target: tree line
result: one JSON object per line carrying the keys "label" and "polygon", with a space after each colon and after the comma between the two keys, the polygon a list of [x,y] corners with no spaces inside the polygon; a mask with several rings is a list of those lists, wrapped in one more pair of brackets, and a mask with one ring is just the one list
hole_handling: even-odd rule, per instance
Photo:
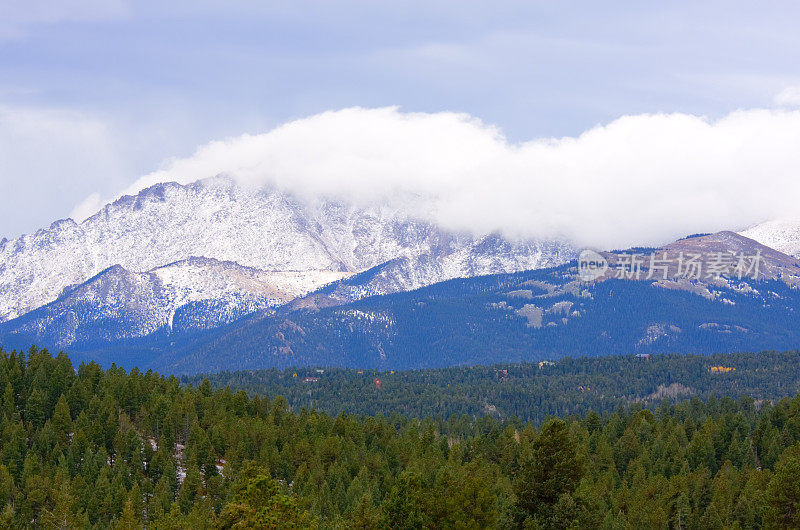
{"label": "tree line", "polygon": [[548,418],[537,423],[488,415],[411,418],[401,414],[330,414],[306,407],[292,407],[281,395],[250,395],[242,389],[214,388],[208,379],[192,385],[159,374],[86,363],[74,368],[68,356],[31,348],[28,352],[0,351],[0,526],[12,528],[492,528],[797,528],[800,518],[800,397],[758,402],[751,397],[694,399],[647,408],[639,401],[614,410]]}
{"label": "tree line", "polygon": [[[446,419],[454,415],[480,416],[491,415],[501,419],[517,418],[541,423],[550,416],[584,415],[589,412],[608,413],[638,403],[651,410],[667,398],[672,403],[696,397],[705,401],[714,396],[750,396],[758,401],[775,400],[800,393],[800,351],[765,351],[757,354],[747,353],[704,355],[667,354],[644,357],[625,355],[601,357],[566,358],[553,362],[500,364],[489,366],[466,366],[394,372],[389,371],[324,368],[247,370],[181,377],[181,383],[199,385],[207,378],[215,388],[243,389],[251,395],[283,395],[293,409],[314,408],[335,415],[341,412],[369,415],[396,413],[418,418],[429,416]],[[729,371],[712,371],[713,367],[721,367]]]}

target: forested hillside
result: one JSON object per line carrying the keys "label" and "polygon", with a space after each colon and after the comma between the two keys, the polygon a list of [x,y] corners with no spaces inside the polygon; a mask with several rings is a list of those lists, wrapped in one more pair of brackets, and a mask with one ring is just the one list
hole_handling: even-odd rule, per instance
{"label": "forested hillside", "polygon": [[372,415],[398,413],[412,417],[466,415],[472,416],[491,415],[502,419],[514,417],[539,423],[549,416],[612,412],[636,402],[653,409],[666,399],[672,402],[694,398],[749,396],[757,400],[775,400],[800,393],[800,351],[777,352],[767,351],[756,354],[746,353],[706,355],[668,355],[567,358],[553,362],[505,364],[405,371],[390,371],[331,369],[276,369],[228,372],[180,378],[182,382],[198,385],[207,377],[215,388],[241,389],[253,394],[284,396],[293,408],[312,407],[334,415],[341,412]]}
{"label": "forested hillside", "polygon": [[437,527],[642,528],[798,527],[800,523],[800,397],[756,404],[752,398],[692,400],[648,410],[635,403],[617,412],[547,420],[539,426],[490,416],[416,420],[401,416],[333,416],[303,408],[291,410],[285,398],[275,395],[249,397],[244,391],[214,390],[207,380],[196,386],[182,386],[177,378],[86,364],[74,369],[68,357],[31,349],[28,353],[0,352],[0,526],[23,528],[268,528],[272,527],[405,528]]}

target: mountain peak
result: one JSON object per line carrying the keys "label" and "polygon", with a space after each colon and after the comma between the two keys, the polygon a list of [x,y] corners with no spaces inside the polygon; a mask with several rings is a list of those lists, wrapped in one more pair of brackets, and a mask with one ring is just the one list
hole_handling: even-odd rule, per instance
{"label": "mountain peak", "polygon": [[731,231],[722,231],[712,234],[699,235],[681,239],[656,249],[636,249],[602,253],[608,268],[582,269],[581,278],[600,280],[612,279],[643,280],[662,282],[669,280],[669,286],[694,289],[697,283],[712,283],[727,282],[746,278],[758,280],[781,280],[789,285],[800,285],[800,260],[768,247],[752,239]]}
{"label": "mountain peak", "polygon": [[662,247],[662,250],[708,252],[760,252],[763,254],[778,255],[785,256],[784,254],[764,245],[753,239],[732,231],[722,231],[714,233],[681,239]]}
{"label": "mountain peak", "polygon": [[[171,182],[155,184],[134,195],[124,195],[78,225],[72,220],[60,221],[29,236],[23,236],[0,247],[0,321],[14,318],[54,300],[68,286],[79,285],[115,264],[139,274],[185,260],[212,259],[257,271],[293,272],[280,280],[290,282],[292,293],[302,294],[318,287],[321,277],[332,281],[405,255],[432,264],[422,272],[410,269],[396,270],[397,276],[385,288],[395,290],[413,288],[454,277],[518,270],[556,264],[572,257],[565,244],[556,248],[534,241],[509,243],[498,237],[480,241],[465,235],[449,233],[430,223],[413,218],[401,210],[377,207],[369,208],[318,199],[309,203],[277,189],[242,186],[223,175],[186,184]],[[436,265],[437,260],[443,260],[445,266]]]}

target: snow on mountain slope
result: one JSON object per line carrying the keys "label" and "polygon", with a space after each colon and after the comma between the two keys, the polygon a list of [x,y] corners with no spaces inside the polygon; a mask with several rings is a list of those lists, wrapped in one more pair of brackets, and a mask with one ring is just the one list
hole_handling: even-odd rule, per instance
{"label": "snow on mountain slope", "polygon": [[358,300],[366,297],[406,291],[447,280],[462,277],[470,277],[551,267],[565,263],[574,257],[574,249],[559,243],[530,243],[520,242],[512,243],[496,235],[491,235],[478,239],[447,254],[435,256],[430,253],[409,257],[401,257],[379,265],[365,272],[338,281],[292,303],[292,308],[328,307]]}
{"label": "snow on mountain slope", "polygon": [[307,273],[287,272],[272,273],[212,259],[194,257],[141,273],[131,272],[118,265],[109,268],[83,284],[68,290],[57,300],[3,325],[4,332],[63,347],[76,343],[98,343],[145,336],[158,331],[187,331],[193,329],[208,329],[230,322],[247,314],[281,305],[301,294],[310,285],[318,286],[348,274],[336,272],[317,273],[310,277]]}
{"label": "snow on mountain slope", "polygon": [[210,258],[192,257],[187,259],[154,269],[148,273],[157,277],[172,305],[179,307],[187,303],[211,299],[223,299],[233,296],[243,296],[267,301],[270,306],[281,305],[294,298],[305,293],[309,287],[317,287],[350,275],[350,273],[335,271],[284,271],[268,272],[239,265],[233,262],[225,262]]}
{"label": "snow on mountain slope", "polygon": [[741,232],[741,234],[771,248],[792,256],[800,257],[800,218],[789,218],[768,221],[757,225]]}
{"label": "snow on mountain slope", "polygon": [[[447,233],[428,223],[412,219],[400,210],[387,207],[362,208],[318,199],[310,203],[273,189],[255,189],[243,187],[226,178],[220,177],[183,185],[168,183],[155,185],[133,196],[124,196],[79,224],[70,219],[54,222],[50,227],[11,241],[0,242],[0,321],[13,319],[58,298],[65,290],[85,282],[115,264],[131,272],[144,272],[194,256],[211,258],[265,271],[283,271],[293,278],[293,292],[300,295],[319,287],[318,276],[336,280],[336,273],[356,273],[397,258],[424,258],[438,264],[425,274],[407,268],[405,277],[397,279],[397,288],[419,287],[445,278],[552,265],[574,251],[567,244],[509,243],[509,252],[499,255],[479,251],[481,243],[466,235]],[[555,255],[544,249],[560,248]]]}

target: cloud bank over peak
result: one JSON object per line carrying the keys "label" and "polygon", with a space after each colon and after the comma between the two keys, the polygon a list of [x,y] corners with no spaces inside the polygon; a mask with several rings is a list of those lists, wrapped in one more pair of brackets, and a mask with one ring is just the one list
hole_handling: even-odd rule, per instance
{"label": "cloud bank over peak", "polygon": [[[608,248],[662,243],[690,233],[743,228],[766,219],[797,214],[800,199],[800,110],[739,110],[717,120],[686,114],[650,114],[623,116],[610,123],[593,128],[576,137],[542,138],[511,144],[498,129],[462,112],[406,113],[395,107],[373,109],[347,108],[292,121],[263,134],[236,137],[203,145],[190,157],[170,160],[159,170],[141,178],[125,192],[134,193],[157,182],[174,181],[185,183],[225,173],[246,186],[272,185],[304,197],[324,196],[360,203],[388,203],[413,196],[416,212],[450,229],[483,233],[500,230],[510,236],[569,239],[579,244]],[[77,213],[88,214],[87,204],[99,204],[95,196]]]}

